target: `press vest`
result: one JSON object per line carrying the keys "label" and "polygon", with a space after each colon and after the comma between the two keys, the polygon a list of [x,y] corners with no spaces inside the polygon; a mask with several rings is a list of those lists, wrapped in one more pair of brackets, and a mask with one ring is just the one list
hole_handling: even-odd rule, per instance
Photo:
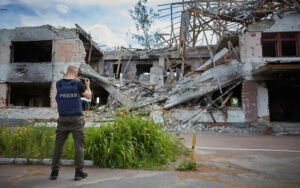
{"label": "press vest", "polygon": [[82,115],[82,109],[81,98],[80,94],[78,90],[78,83],[81,81],[75,80],[68,81],[62,80],[60,80],[57,85],[57,92],[56,99],[58,106],[58,108],[59,116],[76,115]]}

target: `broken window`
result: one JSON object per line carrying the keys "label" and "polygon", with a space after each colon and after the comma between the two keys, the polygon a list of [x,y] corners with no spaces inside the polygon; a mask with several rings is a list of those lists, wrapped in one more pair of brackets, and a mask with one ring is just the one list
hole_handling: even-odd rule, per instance
{"label": "broken window", "polygon": [[51,62],[52,60],[52,41],[28,41],[24,42],[12,42],[11,53],[12,62],[31,62],[29,63],[36,62]]}
{"label": "broken window", "polygon": [[10,92],[8,104],[11,106],[19,106],[38,107],[50,107],[50,96],[49,98],[50,93],[51,83],[31,83],[29,84],[19,83],[17,84],[11,84],[10,87]]}
{"label": "broken window", "polygon": [[262,33],[262,40],[261,38],[263,55],[265,57],[288,57],[299,56],[300,52],[299,43],[300,45],[300,33],[287,32],[285,33]]}
{"label": "broken window", "polygon": [[85,62],[88,64],[97,72],[99,71],[99,62],[103,55],[95,45],[92,40],[90,35],[89,35],[78,26],[76,24],[76,26],[81,32],[78,33],[79,38],[83,43],[86,54],[85,58]]}
{"label": "broken window", "polygon": [[136,71],[137,69],[136,74],[138,76],[139,76],[144,73],[150,73],[150,70],[152,66],[152,64],[137,64],[136,67]]}
{"label": "broken window", "polygon": [[89,100],[84,97],[81,97],[82,109],[86,111],[86,110],[90,110],[98,107],[99,106],[106,105],[107,103],[108,98],[109,94],[105,89],[99,86],[93,81],[91,81],[92,83],[91,82],[92,89],[91,87],[92,93],[92,98],[93,99]]}
{"label": "broken window", "polygon": [[93,106],[97,106],[106,105],[107,103],[107,101],[109,94],[104,88],[100,87],[94,87],[96,88],[92,88],[93,92],[93,96],[91,104]]}
{"label": "broken window", "polygon": [[[215,104],[216,107],[224,106],[226,105],[228,107],[235,107],[240,108],[242,105],[242,96],[241,98],[242,92],[242,87],[243,86],[239,85],[231,91],[226,95],[219,99]],[[219,97],[221,95],[220,91],[217,91],[213,93],[212,97],[212,101]],[[224,92],[232,86],[230,86],[228,87],[223,89],[223,93]]]}
{"label": "broken window", "polygon": [[115,78],[120,78],[120,74],[122,69],[122,62],[120,65],[118,76],[115,74],[117,74],[117,70],[118,64],[113,64],[113,73]]}
{"label": "broken window", "polygon": [[262,44],[263,50],[263,56],[266,57],[276,57],[278,56],[277,43],[275,42],[265,42]]}

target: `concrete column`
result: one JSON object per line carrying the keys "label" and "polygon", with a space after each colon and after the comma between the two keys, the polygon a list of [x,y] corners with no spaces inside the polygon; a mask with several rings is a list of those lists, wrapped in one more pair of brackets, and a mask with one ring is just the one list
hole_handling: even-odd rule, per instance
{"label": "concrete column", "polygon": [[159,68],[159,61],[155,60],[153,62],[153,67],[155,67]]}
{"label": "concrete column", "polygon": [[267,82],[257,83],[257,101],[258,117],[259,121],[263,121],[270,122],[270,117],[269,104],[269,100],[268,89],[266,83]]}
{"label": "concrete column", "polygon": [[161,68],[153,67],[150,70],[150,84],[156,84],[157,87],[162,87],[164,85],[163,70]]}
{"label": "concrete column", "polygon": [[1,83],[0,86],[0,107],[8,106],[7,105],[7,94],[8,88],[7,84]]}
{"label": "concrete column", "polygon": [[164,71],[165,67],[165,58],[166,57],[163,56],[159,57],[159,62],[158,62],[160,69],[161,67]]}
{"label": "concrete column", "polygon": [[11,49],[10,51],[11,42],[0,42],[0,64],[9,64],[11,60]]}
{"label": "concrete column", "polygon": [[245,120],[248,122],[256,122],[258,117],[257,110],[257,86],[254,80],[245,80],[243,84],[242,93],[242,97],[243,107],[245,114]]}
{"label": "concrete column", "polygon": [[51,83],[50,96],[50,104],[51,108],[56,108],[57,106],[56,99],[55,99],[57,91],[56,88],[56,81],[54,81]]}

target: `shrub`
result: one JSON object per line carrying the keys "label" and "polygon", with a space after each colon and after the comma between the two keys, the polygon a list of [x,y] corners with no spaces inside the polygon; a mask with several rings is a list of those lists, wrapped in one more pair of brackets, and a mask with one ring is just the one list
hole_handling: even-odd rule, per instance
{"label": "shrub", "polygon": [[99,128],[88,128],[86,131],[86,152],[87,158],[92,158],[95,164],[101,167],[124,168],[154,168],[155,166],[159,166],[168,162],[176,159],[180,150],[179,147],[180,146],[179,141],[173,138],[168,134],[162,131],[161,126],[150,120],[139,117],[125,116],[121,118],[116,119],[114,123],[108,124]]}
{"label": "shrub", "polygon": [[[94,164],[100,167],[123,168],[145,168],[147,169],[160,168],[167,163],[176,159],[181,149],[181,144],[179,140],[172,137],[168,134],[162,131],[160,125],[155,123],[151,120],[140,117],[121,114],[123,115],[116,119],[113,123],[97,127],[90,127],[85,129],[85,159],[93,160]],[[44,158],[52,158],[52,154],[55,142],[55,127],[49,127],[45,125],[41,126],[35,126],[30,125],[13,127],[0,126],[0,157],[19,157],[43,159]],[[63,153],[61,159],[74,159],[74,141],[70,134],[64,146]]]}

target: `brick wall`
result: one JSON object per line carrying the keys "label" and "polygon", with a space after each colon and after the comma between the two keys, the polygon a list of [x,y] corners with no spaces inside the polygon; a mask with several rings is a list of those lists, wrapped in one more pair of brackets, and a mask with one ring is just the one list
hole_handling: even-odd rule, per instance
{"label": "brick wall", "polygon": [[243,106],[245,113],[245,120],[248,122],[253,122],[257,121],[258,116],[257,111],[257,86],[254,80],[245,80],[243,84],[242,92],[242,96]]}
{"label": "brick wall", "polygon": [[65,39],[61,40],[58,40],[54,41],[53,58],[52,62],[85,62],[84,58],[85,60],[86,53],[84,49],[83,44],[79,39]]}

